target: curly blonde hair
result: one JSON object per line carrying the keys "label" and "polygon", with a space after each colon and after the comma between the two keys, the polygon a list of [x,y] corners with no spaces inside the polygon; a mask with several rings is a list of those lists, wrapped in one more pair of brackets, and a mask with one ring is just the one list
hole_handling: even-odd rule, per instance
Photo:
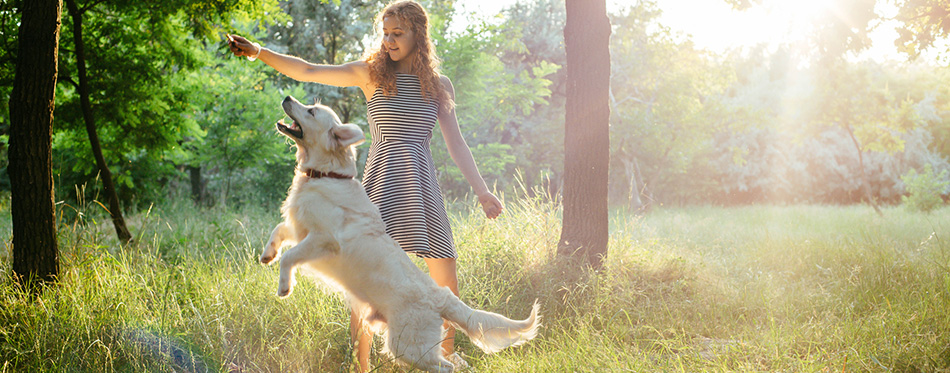
{"label": "curly blonde hair", "polygon": [[[384,18],[394,17],[410,28],[414,36],[416,52],[411,58],[410,72],[419,78],[423,97],[427,100],[436,100],[439,104],[440,110],[454,108],[454,103],[440,80],[439,67],[441,61],[437,55],[429,33],[429,20],[427,12],[419,3],[411,0],[394,2],[390,4],[377,15],[374,25],[378,33]],[[383,94],[387,96],[395,95],[397,91],[396,84],[395,62],[391,58],[383,44],[381,32],[376,47],[368,50],[364,55],[364,59],[369,66],[370,77],[373,83],[382,89]]]}

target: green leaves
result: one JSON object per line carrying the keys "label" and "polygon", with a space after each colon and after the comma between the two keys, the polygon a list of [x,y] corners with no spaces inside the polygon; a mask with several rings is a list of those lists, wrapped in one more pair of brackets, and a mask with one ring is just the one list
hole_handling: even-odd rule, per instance
{"label": "green leaves", "polygon": [[[863,154],[874,192],[895,203],[903,192],[899,175],[930,163],[938,176],[947,167],[950,145],[950,71],[932,66],[881,64],[819,58],[819,50],[860,45],[861,30],[813,25],[821,48],[754,47],[718,55],[698,49],[659,21],[660,8],[650,1],[632,4],[612,15],[611,154],[611,198],[641,190],[660,201],[765,198],[778,194],[796,200],[849,202],[856,192],[859,150]],[[360,91],[296,82],[263,65],[230,56],[221,35],[234,32],[312,62],[337,64],[359,59],[372,40],[372,18],[385,4],[376,1],[338,0],[277,2],[273,0],[135,2],[121,0],[97,3],[80,1],[80,7],[91,6],[84,19],[94,110],[107,157],[125,200],[162,199],[170,188],[187,188],[189,167],[199,167],[206,191],[228,204],[279,199],[267,193],[284,188],[293,160],[289,143],[273,134],[272,125],[281,115],[277,102],[288,93],[308,103],[318,99],[334,108],[345,121],[365,125],[365,100]],[[556,186],[561,168],[564,107],[563,0],[537,0],[510,5],[500,17],[473,21],[466,30],[449,33],[448,26],[460,21],[450,0],[424,2],[432,17],[433,31],[444,73],[456,88],[459,124],[487,181],[504,189],[516,184],[510,176],[520,172],[530,188],[549,179]],[[95,173],[73,83],[76,74],[71,17],[64,17],[53,153],[60,199],[74,190],[73,185],[95,184]],[[940,44],[946,0],[899,0],[906,34],[916,52]],[[438,140],[432,143],[443,189],[452,197],[471,190]],[[0,5],[0,42],[15,46],[15,3]],[[857,28],[869,14],[865,0],[835,0],[827,5],[853,10]],[[763,4],[760,0],[724,0],[740,8]],[[838,33],[858,44],[820,39]],[[13,70],[9,65],[1,65],[0,82]],[[4,48],[0,62],[7,61],[14,48]],[[0,131],[7,119],[0,114]]]}
{"label": "green leaves", "polygon": [[612,160],[629,166],[616,167],[616,179],[634,183],[640,173],[639,185],[630,185],[619,188],[625,195],[620,198],[632,198],[629,193],[660,191],[667,193],[678,193],[670,184],[683,185],[676,182],[676,176],[686,172],[692,160],[703,152],[714,134],[729,123],[731,114],[724,110],[721,99],[735,75],[730,70],[687,42],[675,42],[669,30],[658,22],[659,11],[653,3],[642,3],[612,17],[614,32],[611,42],[611,103],[612,107],[611,132]]}
{"label": "green leaves", "polygon": [[[476,22],[463,32],[438,39],[439,54],[443,57],[442,72],[451,79],[456,91],[456,113],[463,135],[471,148],[480,171],[490,185],[494,184],[502,189],[515,187],[515,180],[511,177],[517,169],[529,175],[539,175],[556,167],[558,159],[562,145],[558,138],[563,132],[563,112],[561,107],[552,108],[549,101],[554,94],[554,85],[562,68],[557,59],[563,59],[563,49],[548,49],[559,45],[559,33],[538,32],[556,28],[549,18],[540,18],[535,15],[549,13],[553,9],[563,15],[562,5],[553,1],[541,1],[535,4],[522,4],[513,7],[507,21],[499,25],[494,25],[486,21]],[[432,141],[433,155],[440,165],[440,182],[448,193],[454,196],[470,192],[470,187],[452,163],[442,141]]]}
{"label": "green leaves", "polygon": [[[87,57],[86,65],[90,82],[92,111],[107,162],[112,169],[122,199],[142,198],[147,201],[161,198],[164,192],[163,184],[178,173],[179,161],[190,159],[189,150],[181,145],[187,141],[201,138],[207,134],[193,115],[196,103],[206,99],[205,83],[187,79],[188,74],[207,66],[218,58],[205,48],[208,37],[217,37],[215,32],[232,19],[253,18],[263,26],[285,18],[279,10],[276,0],[223,2],[219,0],[143,2],[121,0],[112,2],[79,2],[78,6]],[[77,69],[72,42],[74,17],[64,15],[61,41],[60,94],[57,98],[56,147],[53,152],[70,154],[53,159],[57,170],[74,170],[58,181],[65,185],[78,185],[94,182],[96,168],[85,142],[85,131],[79,111],[79,98],[70,84],[74,84]],[[63,193],[69,193],[72,188],[58,188]]]}
{"label": "green leaves", "polygon": [[894,19],[902,23],[897,29],[899,37],[894,43],[898,50],[908,55],[911,59],[915,59],[924,51],[938,45],[943,49],[936,52],[946,55],[950,50],[939,41],[950,36],[950,1],[944,0],[898,0],[894,2],[900,8]]}
{"label": "green leaves", "polygon": [[943,204],[941,195],[949,193],[948,186],[950,186],[950,181],[947,170],[943,170],[939,175],[935,175],[932,165],[928,163],[924,167],[923,173],[918,173],[916,169],[911,169],[901,177],[908,195],[902,197],[903,204],[908,208],[915,211],[929,212]]}

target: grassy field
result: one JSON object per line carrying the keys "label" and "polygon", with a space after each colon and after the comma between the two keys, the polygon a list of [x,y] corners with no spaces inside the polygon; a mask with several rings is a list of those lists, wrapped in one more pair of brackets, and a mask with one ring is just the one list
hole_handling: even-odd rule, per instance
{"label": "grassy field", "polygon": [[[641,217],[617,212],[612,219],[609,257],[603,270],[593,274],[554,257],[560,227],[559,212],[553,204],[532,199],[508,201],[505,216],[489,222],[466,206],[452,209],[464,302],[521,319],[537,297],[542,305],[543,326],[538,338],[521,347],[486,356],[461,335],[458,343],[476,372],[759,371],[950,371],[950,207],[926,215],[895,207],[885,209],[883,218],[865,206],[709,207],[659,209]],[[18,291],[10,282],[10,211],[0,214],[0,234],[5,238],[0,279],[0,372],[141,371],[347,372],[353,369],[348,339],[348,315],[339,297],[308,281],[301,281],[290,299],[276,298],[277,269],[258,265],[256,258],[272,226],[280,220],[277,211],[249,208],[240,211],[196,209],[185,204],[156,207],[128,218],[138,244],[117,248],[112,229],[96,204],[82,206],[60,205],[65,217],[60,230],[62,281],[34,300]],[[373,357],[378,371],[400,371],[384,356]]]}

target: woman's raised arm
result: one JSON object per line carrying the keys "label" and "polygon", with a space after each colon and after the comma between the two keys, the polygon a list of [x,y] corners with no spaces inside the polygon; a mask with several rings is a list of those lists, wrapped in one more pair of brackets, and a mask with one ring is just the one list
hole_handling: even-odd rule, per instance
{"label": "woman's raised arm", "polygon": [[369,85],[370,79],[367,64],[363,61],[356,61],[340,65],[324,65],[311,63],[297,57],[278,53],[270,50],[237,35],[230,35],[229,48],[236,56],[245,56],[259,59],[283,74],[298,81],[313,82],[340,87],[350,87],[354,86],[362,88],[365,92],[370,89]]}

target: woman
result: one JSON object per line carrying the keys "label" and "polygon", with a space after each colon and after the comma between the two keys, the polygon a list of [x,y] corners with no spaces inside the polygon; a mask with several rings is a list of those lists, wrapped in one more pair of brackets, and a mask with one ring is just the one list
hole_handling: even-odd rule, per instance
{"label": "woman", "polygon": [[[461,135],[454,109],[454,89],[450,80],[438,73],[439,60],[428,32],[429,23],[426,11],[415,1],[400,1],[389,5],[377,16],[376,25],[382,25],[382,40],[378,47],[365,53],[364,60],[338,65],[318,65],[290,56],[276,53],[238,36],[233,37],[229,47],[235,55],[261,60],[283,74],[300,81],[314,82],[341,87],[360,86],[367,100],[370,131],[373,139],[364,173],[363,184],[370,198],[379,208],[387,227],[387,231],[405,251],[423,258],[431,276],[439,286],[447,286],[458,296],[456,253],[442,196],[436,181],[429,145],[434,125],[438,123],[450,155],[474,190],[487,217],[493,219],[502,212],[503,206],[497,197],[492,194],[478,171],[470,150]],[[359,315],[351,314],[351,331],[356,341],[360,371],[369,371],[371,336],[361,331]],[[459,368],[468,365],[454,350],[454,329],[445,324],[448,331],[443,347],[446,358]]]}

